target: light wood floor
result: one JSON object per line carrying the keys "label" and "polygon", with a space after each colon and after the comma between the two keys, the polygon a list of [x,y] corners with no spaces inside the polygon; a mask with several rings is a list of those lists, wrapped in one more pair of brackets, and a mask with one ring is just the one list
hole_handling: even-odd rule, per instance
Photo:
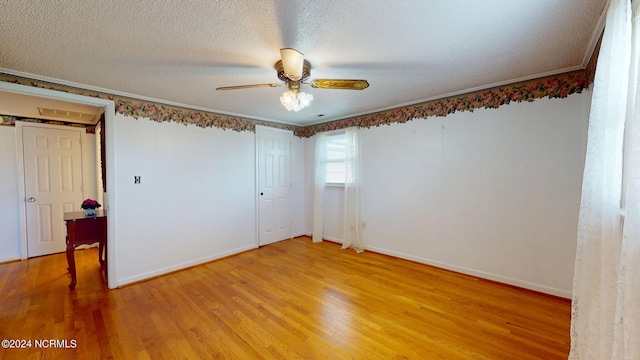
{"label": "light wood floor", "polygon": [[69,291],[65,255],[59,254],[0,265],[0,339],[52,340],[75,340],[76,349],[33,348],[29,349],[0,349],[1,359],[156,359],[173,358],[196,359],[548,359],[566,359],[569,346],[570,305],[569,301],[369,252],[362,254],[343,250],[335,243],[312,244],[309,238],[303,237],[277,243],[238,255],[111,291],[106,290],[97,262],[97,249],[77,251],[78,283],[76,291]]}

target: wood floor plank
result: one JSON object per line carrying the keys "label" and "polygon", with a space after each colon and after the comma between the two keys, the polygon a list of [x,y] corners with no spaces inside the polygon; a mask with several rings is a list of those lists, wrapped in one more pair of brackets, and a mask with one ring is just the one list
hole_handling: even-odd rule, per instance
{"label": "wood floor plank", "polygon": [[76,348],[53,348],[0,349],[0,359],[195,359],[566,359],[569,347],[570,301],[371,252],[356,254],[329,242],[313,244],[307,236],[276,243],[224,259],[109,291],[99,268],[96,249],[77,251],[78,283],[75,291],[69,291],[65,254],[58,254],[0,265],[0,339],[76,341]]}

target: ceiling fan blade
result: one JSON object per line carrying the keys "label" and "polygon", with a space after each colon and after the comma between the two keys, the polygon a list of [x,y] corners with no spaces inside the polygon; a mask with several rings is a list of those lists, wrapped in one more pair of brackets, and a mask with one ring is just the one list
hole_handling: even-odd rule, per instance
{"label": "ceiling fan blade", "polygon": [[315,88],[330,89],[360,90],[366,89],[369,85],[368,80],[359,80],[337,79],[315,79],[310,82],[311,87]]}
{"label": "ceiling fan blade", "polygon": [[276,84],[270,83],[272,84],[259,84],[243,85],[233,86],[219,87],[215,89],[218,90],[230,90],[245,89],[249,88],[270,87],[278,87],[283,86],[286,84],[284,83],[280,84]]}
{"label": "ceiling fan blade", "polygon": [[303,73],[304,55],[298,51],[294,49],[290,48],[284,48],[280,50],[282,63],[284,71],[285,76],[293,81],[297,81],[302,79]]}

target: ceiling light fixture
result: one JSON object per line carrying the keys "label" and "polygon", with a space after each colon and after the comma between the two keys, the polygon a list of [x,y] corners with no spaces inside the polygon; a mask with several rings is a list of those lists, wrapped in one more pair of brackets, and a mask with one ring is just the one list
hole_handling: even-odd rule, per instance
{"label": "ceiling light fixture", "polygon": [[280,98],[281,104],[289,111],[293,111],[297,112],[301,110],[306,107],[308,107],[313,99],[313,95],[294,89],[284,92]]}
{"label": "ceiling light fixture", "polygon": [[309,71],[310,67],[307,61],[305,65],[303,54],[294,49],[288,48],[284,48],[280,50],[282,60],[275,65],[278,72],[278,76],[288,84],[289,90],[283,93],[280,99],[282,105],[289,111],[293,111],[297,112],[310,105],[314,97],[310,94],[300,91],[301,82],[309,76]]}
{"label": "ceiling light fixture", "polygon": [[300,91],[301,80],[295,81],[289,80],[287,83],[289,90],[283,93],[280,99],[281,104],[289,111],[293,111],[297,112],[309,106],[313,99],[313,95]]}

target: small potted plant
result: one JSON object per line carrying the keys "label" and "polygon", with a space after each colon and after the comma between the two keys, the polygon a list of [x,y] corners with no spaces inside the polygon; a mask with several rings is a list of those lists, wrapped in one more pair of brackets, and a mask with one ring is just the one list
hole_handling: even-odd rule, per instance
{"label": "small potted plant", "polygon": [[81,205],[81,208],[84,209],[85,217],[96,216],[96,209],[101,207],[101,204],[96,201],[97,200],[89,199],[85,199]]}

